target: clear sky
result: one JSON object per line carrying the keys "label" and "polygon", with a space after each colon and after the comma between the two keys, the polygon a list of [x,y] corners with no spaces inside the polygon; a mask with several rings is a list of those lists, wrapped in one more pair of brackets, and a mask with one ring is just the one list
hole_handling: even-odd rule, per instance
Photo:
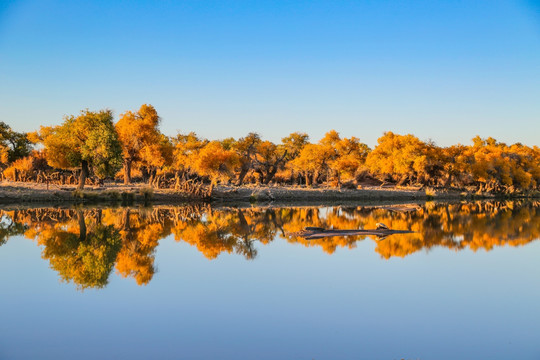
{"label": "clear sky", "polygon": [[382,132],[412,133],[424,140],[431,139],[443,146],[459,142],[468,144],[475,135],[492,136],[501,141],[540,145],[540,3],[533,1],[201,1],[116,1],[0,0],[0,119],[20,131],[34,130],[40,125],[59,124],[65,114],[76,114],[82,109],[112,108],[116,115],[146,103],[154,105],[162,118],[162,131],[169,135],[192,131],[209,138],[240,137],[251,131],[259,132],[263,138],[276,141],[294,131],[307,132],[315,142],[329,129],[336,129],[343,137],[356,136],[373,147]]}

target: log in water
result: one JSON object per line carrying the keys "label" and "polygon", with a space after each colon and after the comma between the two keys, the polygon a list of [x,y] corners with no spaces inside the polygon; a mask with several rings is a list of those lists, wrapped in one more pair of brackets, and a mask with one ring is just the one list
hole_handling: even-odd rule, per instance
{"label": "log in water", "polygon": [[305,229],[293,235],[302,237],[307,240],[318,239],[327,237],[344,236],[348,236],[371,235],[376,236],[380,238],[384,238],[390,235],[397,234],[402,234],[413,233],[413,231],[407,230],[379,229],[356,229],[346,230],[330,229],[326,229],[315,227],[306,227]]}

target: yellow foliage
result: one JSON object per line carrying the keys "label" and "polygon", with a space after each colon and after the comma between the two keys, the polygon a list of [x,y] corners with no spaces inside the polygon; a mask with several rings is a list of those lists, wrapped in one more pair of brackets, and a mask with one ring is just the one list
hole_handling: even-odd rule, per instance
{"label": "yellow foliage", "polygon": [[224,149],[220,142],[214,141],[207,144],[199,151],[197,156],[194,160],[193,167],[196,172],[203,176],[207,176],[211,178],[213,183],[217,183],[218,180],[230,178],[233,174],[233,169],[239,162],[238,155],[233,151]]}
{"label": "yellow foliage", "polygon": [[236,253],[248,259],[256,259],[258,246],[268,244],[280,237],[292,244],[319,248],[330,255],[340,248],[355,248],[359,242],[371,238],[366,236],[341,236],[308,240],[298,236],[298,232],[308,226],[317,226],[329,229],[374,229],[379,221],[394,229],[411,230],[415,233],[388,236],[383,239],[374,238],[376,252],[383,258],[401,257],[438,247],[459,251],[464,249],[488,251],[501,246],[522,246],[540,238],[540,208],[538,203],[501,202],[474,202],[476,203],[430,204],[404,213],[376,207],[286,208],[215,209],[186,207],[160,207],[152,209],[93,209],[89,210],[57,209],[25,209],[0,212],[0,216],[10,223],[9,231],[1,236],[22,234],[42,247],[42,255],[65,281],[74,281],[80,288],[105,286],[112,269],[124,277],[132,277],[140,286],[150,282],[155,272],[154,257],[160,240],[172,234],[178,242],[182,241],[195,247],[208,259],[214,259],[225,253]]}
{"label": "yellow foliage", "polygon": [[29,176],[34,169],[33,165],[34,161],[32,156],[27,156],[27,157],[19,159],[12,163],[8,168],[4,170],[3,175],[7,178],[13,180],[17,180],[15,174],[17,172],[19,176]]}
{"label": "yellow foliage", "polygon": [[331,130],[320,140],[318,144],[308,144],[304,146],[297,157],[291,161],[291,166],[293,170],[303,173],[306,178],[308,185],[312,176],[314,182],[320,174],[324,174],[328,177],[336,176],[338,181],[354,178],[357,171],[363,165],[370,150],[368,146],[360,142],[358,138],[354,137],[342,139],[335,130]]}
{"label": "yellow foliage", "polygon": [[201,139],[193,132],[186,135],[178,134],[173,140],[174,149],[173,152],[174,161],[173,166],[178,170],[190,172],[190,171],[194,171],[193,165],[201,149],[205,147],[208,143],[208,140]]}
{"label": "yellow foliage", "polygon": [[156,167],[160,168],[171,164],[173,160],[173,148],[168,137],[162,134],[159,129],[160,119],[155,108],[151,105],[143,104],[137,112],[128,111],[122,114],[115,126],[120,141],[122,145],[122,149],[124,161],[124,174],[126,183],[131,182],[131,170],[132,164],[139,166]]}

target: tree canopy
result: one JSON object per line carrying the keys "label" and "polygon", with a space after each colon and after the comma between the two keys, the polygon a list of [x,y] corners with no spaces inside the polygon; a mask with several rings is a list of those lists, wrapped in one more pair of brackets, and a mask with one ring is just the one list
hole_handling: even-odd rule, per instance
{"label": "tree canopy", "polygon": [[122,148],[113,124],[113,116],[111,110],[103,110],[96,112],[85,110],[78,116],[67,116],[62,125],[51,127],[42,127],[40,133],[44,144],[48,162],[50,166],[65,169],[80,167],[81,173],[79,187],[83,187],[90,167],[98,177],[113,176],[120,168],[122,164]]}
{"label": "tree canopy", "polygon": [[[430,140],[424,141],[411,134],[402,135],[387,131],[377,141],[377,145],[372,149],[357,137],[343,137],[335,130],[330,130],[318,141],[311,141],[306,133],[294,132],[275,143],[252,131],[243,137],[217,140],[206,139],[193,132],[179,133],[173,138],[161,133],[158,113],[152,105],[143,104],[137,111],[125,111],[114,126],[111,110],[92,111],[84,110],[77,116],[68,116],[60,126],[41,127],[39,132],[26,134],[13,131],[7,124],[0,122],[0,167],[3,177],[17,181],[49,181],[48,174],[63,169],[80,172],[79,187],[83,187],[88,174],[94,175],[88,182],[95,184],[110,176],[129,184],[133,179],[146,181],[151,187],[167,187],[182,191],[188,189],[207,194],[208,184],[232,184],[239,186],[248,183],[316,186],[320,185],[352,188],[385,184],[443,187],[453,187],[461,190],[497,193],[525,193],[540,190],[540,148],[519,143],[508,145],[491,138],[474,137],[471,145],[458,144],[442,148]],[[45,146],[32,149],[32,143],[40,142]],[[69,184],[74,183],[74,176],[69,175]]]}
{"label": "tree canopy", "polygon": [[162,166],[172,158],[172,146],[170,146],[170,141],[161,134],[159,127],[160,119],[155,108],[151,105],[143,104],[137,112],[128,111],[122,114],[116,125],[118,136],[122,146],[124,179],[125,184],[131,183],[131,172],[133,164],[149,166]]}
{"label": "tree canopy", "polygon": [[27,134],[13,131],[10,126],[5,123],[0,121],[0,162],[3,167],[17,160],[29,155],[32,149],[31,142],[28,138]]}

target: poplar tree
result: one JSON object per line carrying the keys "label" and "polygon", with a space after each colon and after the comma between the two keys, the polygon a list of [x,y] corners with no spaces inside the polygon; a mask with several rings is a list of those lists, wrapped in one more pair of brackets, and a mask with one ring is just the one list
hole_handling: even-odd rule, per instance
{"label": "poplar tree", "polygon": [[94,174],[101,178],[114,175],[122,166],[122,148],[113,124],[113,116],[111,110],[104,110],[93,112],[84,109],[79,116],[68,116],[60,126],[47,127],[40,130],[48,162],[50,166],[63,169],[81,168],[78,188],[82,189],[89,174],[90,167]]}
{"label": "poplar tree", "polygon": [[155,167],[160,167],[172,161],[172,146],[169,140],[160,132],[159,127],[160,119],[156,110],[152,105],[143,104],[137,112],[128,111],[121,115],[116,127],[122,147],[123,159],[124,184],[130,184],[132,166],[137,163],[150,168]]}

